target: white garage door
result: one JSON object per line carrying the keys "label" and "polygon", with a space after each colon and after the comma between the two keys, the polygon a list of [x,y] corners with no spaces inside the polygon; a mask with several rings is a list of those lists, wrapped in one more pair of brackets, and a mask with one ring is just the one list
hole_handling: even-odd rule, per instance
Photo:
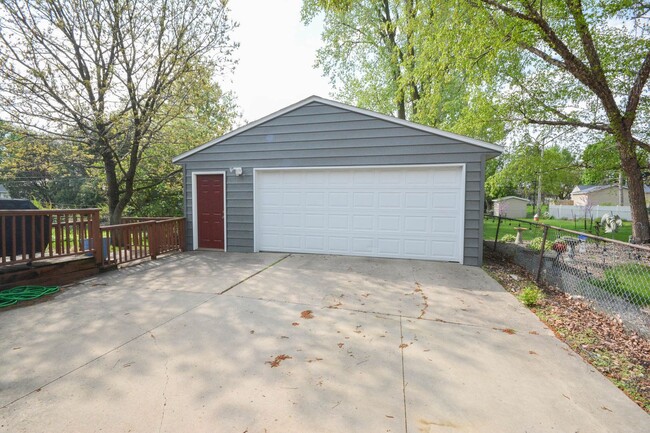
{"label": "white garage door", "polygon": [[257,251],[299,252],[401,258],[411,258],[462,262],[464,207],[463,167],[459,166],[420,166],[387,168],[255,170],[255,239]]}

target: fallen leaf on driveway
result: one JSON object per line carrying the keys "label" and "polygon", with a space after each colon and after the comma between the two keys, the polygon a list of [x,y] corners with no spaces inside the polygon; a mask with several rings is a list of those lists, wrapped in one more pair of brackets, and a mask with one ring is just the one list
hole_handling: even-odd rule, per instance
{"label": "fallen leaf on driveway", "polygon": [[509,328],[497,328],[495,327],[492,329],[496,330],[512,335],[516,333],[517,332],[513,329]]}
{"label": "fallen leaf on driveway", "polygon": [[265,362],[265,364],[270,364],[272,369],[273,368],[278,367],[282,361],[288,359],[292,359],[292,357],[284,354],[283,354],[276,356],[274,360]]}

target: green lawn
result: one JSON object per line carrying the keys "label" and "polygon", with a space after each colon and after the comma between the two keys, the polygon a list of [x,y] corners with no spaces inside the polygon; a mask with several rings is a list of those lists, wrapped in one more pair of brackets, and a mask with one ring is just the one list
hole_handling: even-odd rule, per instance
{"label": "green lawn", "polygon": [[[531,240],[536,237],[542,236],[543,232],[542,228],[535,225],[506,220],[502,220],[501,226],[499,232],[499,239],[505,234],[516,234],[515,227],[524,227],[530,229],[523,233],[524,240]],[[590,229],[590,221],[586,222],[587,231],[585,228],[585,219],[579,219],[575,222],[572,220],[548,219],[549,220],[542,219],[538,222],[551,226],[563,228],[587,233],[596,235],[595,230]],[[631,221],[623,221],[623,225],[616,234],[607,234],[601,229],[600,237],[611,238],[627,242],[632,233]],[[484,221],[484,239],[494,241],[497,227],[497,218],[486,218]],[[532,218],[528,218],[524,221],[534,222]]]}
{"label": "green lawn", "polygon": [[629,263],[612,267],[604,272],[605,275],[603,279],[591,279],[591,283],[608,291],[618,296],[622,296],[630,302],[641,306],[650,305],[650,267],[636,263]]}

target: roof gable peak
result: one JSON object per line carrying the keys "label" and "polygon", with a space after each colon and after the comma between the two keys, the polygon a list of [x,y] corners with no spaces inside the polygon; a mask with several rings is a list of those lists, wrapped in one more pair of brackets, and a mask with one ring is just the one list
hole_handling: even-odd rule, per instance
{"label": "roof gable peak", "polygon": [[216,144],[290,112],[315,102],[325,105],[361,114],[396,124],[440,136],[453,139],[468,144],[483,148],[489,151],[501,153],[504,151],[502,146],[434,128],[424,125],[402,119],[397,118],[361,108],[345,104],[332,100],[326,99],[316,95],[313,95],[279,110],[266,116],[251,122],[232,131],[195,148],[185,152],[173,158],[172,162],[176,163],[190,156]]}

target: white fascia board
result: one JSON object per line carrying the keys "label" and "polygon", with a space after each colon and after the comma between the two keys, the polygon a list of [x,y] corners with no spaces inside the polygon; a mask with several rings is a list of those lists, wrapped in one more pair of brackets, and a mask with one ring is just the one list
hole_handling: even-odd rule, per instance
{"label": "white fascia board", "polygon": [[317,96],[311,96],[307,98],[245,125],[217,138],[177,156],[172,159],[173,164],[181,160],[227,139],[242,133],[257,126],[310,103],[316,102],[349,111],[358,113],[396,124],[414,129],[448,138],[496,152],[503,153],[504,149],[503,146],[498,145],[430,127],[368,110],[352,106]]}

